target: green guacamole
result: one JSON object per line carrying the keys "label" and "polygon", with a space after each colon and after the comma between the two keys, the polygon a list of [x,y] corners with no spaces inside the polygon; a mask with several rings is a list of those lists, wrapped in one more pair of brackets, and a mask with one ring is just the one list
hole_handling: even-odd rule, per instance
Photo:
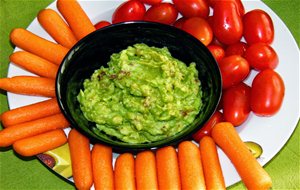
{"label": "green guacamole", "polygon": [[83,88],[77,97],[82,111],[87,120],[96,123],[95,132],[102,133],[125,142],[132,143],[146,143],[161,140],[176,134],[184,129],[187,125],[191,124],[199,112],[202,105],[201,96],[202,96],[200,82],[198,79],[198,72],[193,62],[188,67],[182,62],[172,57],[167,48],[162,48],[150,47],[145,44],[135,44],[120,52],[112,54],[107,68],[102,67],[94,72],[90,79],[86,79],[83,84]]}

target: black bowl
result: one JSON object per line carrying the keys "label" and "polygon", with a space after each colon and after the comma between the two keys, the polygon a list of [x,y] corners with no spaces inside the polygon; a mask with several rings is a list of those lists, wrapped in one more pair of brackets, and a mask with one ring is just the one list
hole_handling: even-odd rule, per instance
{"label": "black bowl", "polygon": [[[221,94],[221,75],[217,63],[207,48],[200,41],[183,31],[171,26],[155,23],[139,21],[141,22],[127,22],[112,25],[96,31],[90,34],[81,40],[68,52],[60,66],[56,81],[56,91],[59,104],[65,116],[71,124],[71,126],[81,131],[95,143],[103,143],[112,147],[117,151],[137,151],[147,149],[155,149],[164,146],[171,145],[175,145],[181,141],[189,138],[195,131],[199,130],[215,111],[219,102]],[[132,144],[127,143],[108,138],[105,135],[101,136],[96,135],[92,129],[95,124],[86,120],[82,113],[76,97],[83,86],[83,81],[91,76],[94,71],[102,66],[106,67],[111,55],[137,43],[144,43],[150,46],[161,47],[167,47],[174,57],[186,63],[195,62],[199,75],[199,79],[201,82],[201,87],[203,94],[202,100],[203,104],[200,112],[197,116],[193,123],[177,134],[166,139],[150,143]]]}

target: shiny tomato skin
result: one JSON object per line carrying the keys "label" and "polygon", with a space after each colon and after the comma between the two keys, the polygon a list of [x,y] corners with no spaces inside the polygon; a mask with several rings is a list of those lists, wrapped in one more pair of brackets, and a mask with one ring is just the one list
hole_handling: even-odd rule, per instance
{"label": "shiny tomato skin", "polygon": [[216,61],[219,62],[225,57],[225,53],[224,49],[220,46],[216,45],[208,45],[207,47],[212,54]]}
{"label": "shiny tomato skin", "polygon": [[282,104],[284,97],[285,91],[285,87],[284,82],[280,75],[275,71],[272,69],[267,69],[262,71],[261,71],[257,74],[253,80],[252,84],[250,104],[251,109],[256,115],[263,116],[271,116],[278,112]]}
{"label": "shiny tomato skin", "polygon": [[176,20],[178,16],[178,12],[172,3],[160,3],[160,4],[156,4],[150,7],[146,12],[144,18],[145,21],[157,22],[170,25],[174,23]]}
{"label": "shiny tomato skin", "polygon": [[227,47],[225,51],[225,55],[227,56],[234,55],[239,55],[243,57],[248,47],[247,43],[243,42],[240,41],[240,42],[235,43],[228,46]]}
{"label": "shiny tomato skin", "polygon": [[246,59],[238,55],[230,55],[232,56],[225,57],[219,62],[218,62],[221,73],[222,79],[222,88],[225,89],[229,87],[237,84],[244,80],[249,74],[250,70],[250,68],[249,64]]}
{"label": "shiny tomato skin", "polygon": [[194,132],[193,136],[192,136],[195,141],[198,142],[205,136],[210,136],[211,134],[211,130],[215,125],[216,124],[223,121],[223,114],[221,112],[217,111],[216,111],[207,122],[206,122],[202,128],[195,133]]}
{"label": "shiny tomato skin", "polygon": [[245,55],[245,57],[249,63],[251,67],[257,70],[271,69],[275,69],[279,63],[279,59],[277,54],[275,50],[269,45],[264,43],[257,43],[250,45],[250,47],[246,50]]}
{"label": "shiny tomato skin", "polygon": [[95,24],[95,27],[97,30],[103,28],[103,27],[111,25],[111,23],[107,21],[106,21],[102,20],[104,21],[99,21],[99,22]]}
{"label": "shiny tomato skin", "polygon": [[252,88],[247,85],[242,82],[238,84],[230,87],[223,92],[223,116],[225,121],[230,122],[235,126],[238,126],[245,122],[247,119],[251,110],[250,105],[251,89]]}
{"label": "shiny tomato skin", "polygon": [[214,5],[214,11],[213,16],[212,27],[214,34],[218,40],[222,43],[226,45],[229,45],[234,43],[239,42],[243,34],[243,28],[242,19],[239,14],[235,3],[231,1],[220,1]]}
{"label": "shiny tomato skin", "polygon": [[138,0],[141,2],[145,4],[151,5],[158,4],[162,2],[162,0]]}
{"label": "shiny tomato skin", "polygon": [[206,20],[200,17],[191,17],[193,18],[188,18],[183,24],[182,29],[192,35],[199,40],[205,45],[208,46],[206,45],[210,44],[213,38],[213,32],[210,26]]}
{"label": "shiny tomato skin", "polygon": [[241,0],[235,0],[235,2],[239,12],[239,15],[242,17],[245,13],[245,9],[243,4]]}
{"label": "shiny tomato skin", "polygon": [[206,0],[172,0],[173,3],[175,7],[183,16],[187,18],[194,17],[198,17],[207,18],[210,10]]}
{"label": "shiny tomato skin", "polygon": [[[245,9],[241,0],[227,0],[225,1],[230,1],[234,2],[237,7],[239,15],[242,16],[245,14]],[[214,7],[214,5],[220,2],[220,0],[208,0],[208,2],[209,6]]]}
{"label": "shiny tomato skin", "polygon": [[243,25],[244,29],[243,34],[246,41],[249,45],[260,42],[270,44],[273,42],[274,38],[274,27],[273,22],[269,14],[262,10],[256,9],[246,13],[243,17]]}
{"label": "shiny tomato skin", "polygon": [[129,0],[131,1],[127,1],[118,6],[116,10],[114,12],[112,16],[112,22],[113,24],[121,22],[130,21],[143,20],[144,15],[146,11],[145,5],[139,1],[137,0]]}

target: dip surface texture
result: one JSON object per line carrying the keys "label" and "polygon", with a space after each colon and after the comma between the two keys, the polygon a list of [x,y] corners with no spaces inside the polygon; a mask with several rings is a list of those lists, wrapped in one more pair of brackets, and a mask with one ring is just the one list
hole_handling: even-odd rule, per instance
{"label": "dip surface texture", "polygon": [[102,67],[94,72],[90,79],[84,81],[83,88],[77,97],[82,111],[87,120],[97,123],[94,129],[96,134],[103,133],[110,137],[115,138],[121,141],[131,143],[146,143],[161,140],[176,134],[184,129],[187,125],[191,124],[199,112],[202,105],[201,96],[201,89],[197,71],[194,62],[187,66],[182,62],[172,57],[167,48],[162,48],[150,47],[144,44],[135,44],[120,52],[112,55],[107,68]]}

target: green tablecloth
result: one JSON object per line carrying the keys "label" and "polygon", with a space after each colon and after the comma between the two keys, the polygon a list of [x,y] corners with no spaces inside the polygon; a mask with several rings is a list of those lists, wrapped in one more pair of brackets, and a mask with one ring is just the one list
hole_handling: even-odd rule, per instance
{"label": "green tablecloth", "polygon": [[[9,148],[2,149],[0,151],[0,189],[6,190],[13,189],[31,190],[38,189],[74,189],[73,185],[67,182],[49,170],[35,158],[26,159],[18,156]],[[53,0],[0,0],[0,75],[1,78],[6,77],[9,60],[7,59],[13,50],[13,46],[9,43],[9,33],[13,28],[20,27],[26,28],[36,16],[39,10],[43,9],[50,4]],[[299,121],[298,126],[284,148],[264,167],[271,176],[273,180],[273,189],[300,189],[300,177],[299,173],[300,169],[299,136],[300,136]],[[300,41],[299,2],[294,0],[263,0],[286,24],[296,39],[298,46]],[[5,92],[0,92],[0,113],[8,109],[6,96]],[[234,185],[229,189],[246,189],[241,182]]]}

